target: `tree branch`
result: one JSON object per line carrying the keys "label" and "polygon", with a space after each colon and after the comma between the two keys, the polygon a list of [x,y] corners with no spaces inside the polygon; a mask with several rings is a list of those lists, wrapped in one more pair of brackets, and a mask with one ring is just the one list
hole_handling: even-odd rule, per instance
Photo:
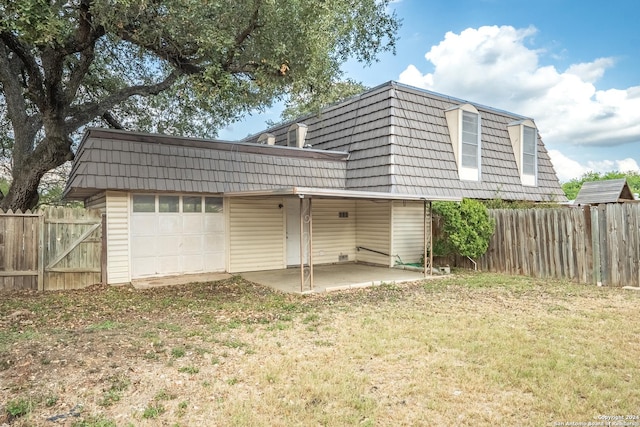
{"label": "tree branch", "polygon": [[22,44],[14,35],[6,31],[2,31],[0,34],[0,39],[9,50],[16,54],[21,61],[29,77],[28,82],[28,89],[32,94],[30,98],[39,108],[42,107],[41,101],[44,99],[44,78],[35,59],[27,47]]}
{"label": "tree branch", "polygon": [[224,69],[229,70],[230,69],[237,51],[243,44],[247,39],[256,29],[260,27],[258,23],[258,18],[260,7],[260,2],[261,1],[257,0],[255,8],[252,14],[248,24],[243,31],[236,35],[234,48],[229,51],[225,64]]}
{"label": "tree branch", "polygon": [[102,115],[103,120],[110,126],[115,129],[117,129],[124,130],[125,128],[112,114],[109,110]]}
{"label": "tree branch", "polygon": [[183,73],[179,70],[174,70],[161,82],[151,85],[142,85],[127,87],[110,95],[100,102],[92,103],[87,103],[75,106],[69,115],[72,118],[66,122],[66,129],[69,134],[96,117],[100,117],[114,107],[132,96],[147,96],[156,95],[170,88]]}
{"label": "tree branch", "polygon": [[20,164],[23,158],[29,154],[33,148],[33,140],[42,123],[39,115],[29,116],[27,112],[27,104],[23,94],[24,89],[19,79],[22,68],[22,63],[17,57],[11,58],[7,47],[0,40],[0,81],[3,87],[2,94],[4,95],[8,118],[11,122],[14,133],[14,141],[13,158],[15,164]]}

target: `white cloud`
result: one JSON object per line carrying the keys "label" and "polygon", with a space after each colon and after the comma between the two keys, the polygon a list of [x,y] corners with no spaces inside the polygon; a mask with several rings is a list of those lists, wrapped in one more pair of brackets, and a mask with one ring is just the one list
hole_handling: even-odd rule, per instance
{"label": "white cloud", "polygon": [[620,160],[611,160],[589,161],[584,165],[566,156],[558,150],[549,150],[548,152],[552,163],[557,174],[558,178],[561,182],[565,182],[575,178],[580,178],[585,172],[593,172],[604,173],[612,171],[627,172],[640,172],[640,167],[636,161],[631,158],[627,158]]}
{"label": "white cloud", "polygon": [[578,178],[590,170],[587,167],[582,165],[578,162],[567,157],[558,150],[549,150],[548,153],[559,180],[565,182],[575,178]]}
{"label": "white cloud", "polygon": [[595,84],[615,62],[613,58],[598,58],[591,62],[574,64],[564,71],[557,70],[554,66],[544,66],[540,64],[540,58],[544,51],[530,48],[527,42],[538,31],[533,27],[519,29],[509,26],[486,26],[475,29],[469,28],[458,34],[449,31],[439,44],[431,47],[424,57],[433,65],[433,73],[423,73],[413,63],[398,77],[401,82],[428,89],[531,117],[535,119],[545,142],[558,146],[562,144],[608,146],[640,141],[640,122],[638,114],[640,110],[640,86],[618,89],[597,90]]}

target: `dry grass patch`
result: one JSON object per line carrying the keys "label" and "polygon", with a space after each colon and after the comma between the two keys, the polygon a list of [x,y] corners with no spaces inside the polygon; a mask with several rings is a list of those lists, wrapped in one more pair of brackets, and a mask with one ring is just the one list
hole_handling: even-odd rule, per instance
{"label": "dry grass patch", "polygon": [[446,280],[381,287],[314,296],[285,295],[235,278],[221,282],[140,291],[129,288],[100,287],[67,293],[13,293],[0,302],[0,403],[0,420],[17,426],[62,424],[82,426],[170,425],[271,426],[341,425],[382,426],[411,425],[547,425],[557,422],[589,422],[601,415],[635,415],[640,396],[640,322],[636,317],[639,295],[628,291],[489,274],[462,274]]}

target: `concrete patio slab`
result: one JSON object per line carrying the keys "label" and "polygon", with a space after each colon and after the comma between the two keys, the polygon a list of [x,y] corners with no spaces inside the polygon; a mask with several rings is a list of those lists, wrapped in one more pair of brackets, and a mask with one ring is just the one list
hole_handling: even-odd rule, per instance
{"label": "concrete patio slab", "polygon": [[230,278],[232,275],[228,273],[202,273],[200,274],[186,274],[182,275],[136,279],[131,282],[136,289],[146,289],[158,287],[191,283],[216,281]]}
{"label": "concrete patio slab", "polygon": [[[309,293],[326,292],[380,285],[384,283],[397,283],[424,280],[424,273],[416,271],[398,269],[352,263],[314,266],[314,288],[309,290],[308,283],[306,288],[301,289],[301,276],[299,268],[292,268],[277,270],[249,272],[240,273],[244,279],[286,292],[293,293]],[[441,277],[443,276],[428,276],[427,279]]]}

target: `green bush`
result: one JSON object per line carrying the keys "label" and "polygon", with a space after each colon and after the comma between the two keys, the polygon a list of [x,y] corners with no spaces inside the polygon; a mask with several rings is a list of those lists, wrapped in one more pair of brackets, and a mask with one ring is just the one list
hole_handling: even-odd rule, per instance
{"label": "green bush", "polygon": [[461,203],[453,202],[433,202],[433,213],[443,218],[445,238],[434,242],[434,254],[436,246],[442,255],[456,253],[475,260],[487,251],[490,238],[493,234],[495,224],[493,219],[489,217],[487,208],[481,202],[471,199],[463,199]]}

